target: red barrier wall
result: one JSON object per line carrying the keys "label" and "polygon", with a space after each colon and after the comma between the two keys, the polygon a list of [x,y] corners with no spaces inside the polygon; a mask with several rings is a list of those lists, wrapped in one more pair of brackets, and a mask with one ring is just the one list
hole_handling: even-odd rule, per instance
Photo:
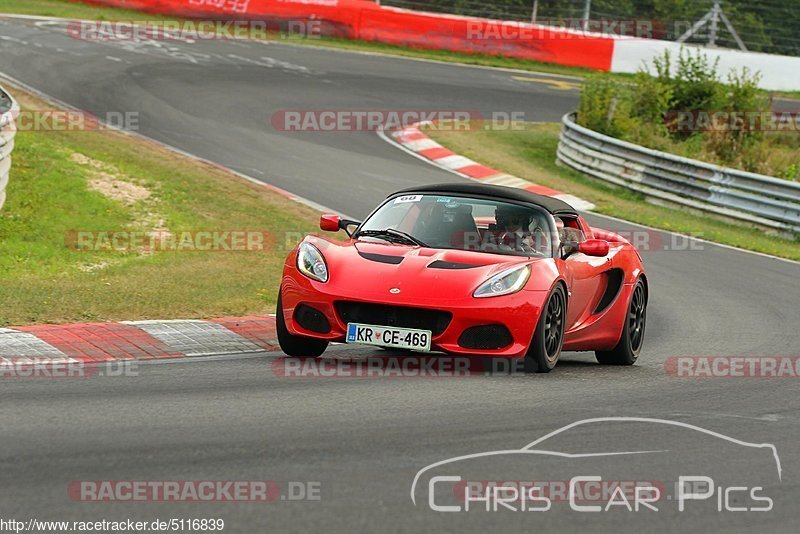
{"label": "red barrier wall", "polygon": [[383,7],[364,0],[71,0],[98,5],[106,5],[168,15],[188,17],[261,19],[274,22],[319,20],[323,22],[321,29],[324,35],[424,48],[504,56],[607,71],[611,68],[614,45],[614,38],[599,35],[595,36],[532,25],[412,11]]}
{"label": "red barrier wall", "polygon": [[378,10],[362,10],[359,39],[416,47],[504,56],[606,71],[610,70],[615,40],[604,36],[593,36],[520,23],[498,21],[385,8]]}

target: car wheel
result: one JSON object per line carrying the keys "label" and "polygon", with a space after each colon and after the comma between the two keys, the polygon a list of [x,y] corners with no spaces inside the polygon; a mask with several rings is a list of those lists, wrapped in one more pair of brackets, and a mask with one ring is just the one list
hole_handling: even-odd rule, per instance
{"label": "car wheel", "polygon": [[599,363],[607,365],[633,365],[639,357],[643,343],[646,324],[646,313],[647,297],[643,281],[639,280],[634,288],[629,305],[621,338],[616,347],[610,351],[596,351],[596,357]]}
{"label": "car wheel", "polygon": [[289,356],[298,357],[318,357],[325,351],[328,345],[327,341],[291,334],[286,327],[281,296],[279,291],[276,314],[276,328],[279,344],[282,351]]}
{"label": "car wheel", "polygon": [[559,358],[563,344],[566,321],[566,299],[563,287],[559,283],[553,291],[546,302],[538,321],[531,344],[524,359],[524,368],[526,372],[546,373],[551,371],[555,366]]}

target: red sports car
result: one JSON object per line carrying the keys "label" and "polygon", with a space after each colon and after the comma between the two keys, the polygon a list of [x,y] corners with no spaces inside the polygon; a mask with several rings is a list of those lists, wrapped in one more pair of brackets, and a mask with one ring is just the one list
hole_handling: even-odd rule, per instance
{"label": "red sports car", "polygon": [[561,351],[594,351],[600,364],[632,365],[640,355],[645,331],[648,284],[638,252],[620,235],[590,227],[572,207],[562,201],[519,189],[475,183],[418,186],[393,193],[363,222],[344,220],[334,215],[322,215],[320,229],[332,232],[344,230],[349,236],[344,242],[310,234],[287,256],[278,298],[277,333],[281,349],[290,356],[315,357],[323,353],[329,342],[359,343],[389,348],[523,359],[527,371],[548,372],[557,364]]}

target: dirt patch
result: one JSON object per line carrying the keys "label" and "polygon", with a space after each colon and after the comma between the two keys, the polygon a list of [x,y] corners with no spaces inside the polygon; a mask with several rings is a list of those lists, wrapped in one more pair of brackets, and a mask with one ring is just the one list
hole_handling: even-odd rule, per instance
{"label": "dirt patch", "polygon": [[81,165],[89,165],[93,162],[98,163],[87,156],[79,153],[74,153],[70,155],[70,160]]}
{"label": "dirt patch", "polygon": [[132,206],[151,197],[151,192],[146,188],[134,182],[111,166],[98,161],[79,153],[74,153],[70,156],[70,160],[80,165],[93,167],[92,176],[88,183],[91,188],[109,198],[127,205]]}
{"label": "dirt patch", "polygon": [[136,184],[122,180],[112,174],[101,171],[98,171],[93,179],[90,179],[88,183],[91,188],[109,198],[131,206],[143,200],[147,199],[151,196],[151,192],[146,188]]}
{"label": "dirt patch", "polygon": [[87,264],[79,266],[79,270],[82,272],[89,273],[105,269],[110,266],[109,262],[104,261],[97,263],[91,264]]}
{"label": "dirt patch", "polygon": [[[113,165],[93,159],[81,153],[74,153],[70,155],[70,160],[82,166],[90,167],[88,184],[91,189],[100,193],[107,198],[121,203],[132,208],[135,216],[133,227],[137,229],[144,228],[150,237],[157,241],[164,241],[170,239],[172,235],[164,219],[157,211],[158,198],[147,188],[140,184],[134,179],[126,175]],[[104,263],[80,266],[80,270],[84,272],[92,272],[105,269],[110,265]],[[142,256],[151,256],[155,251],[144,248],[138,252]]]}

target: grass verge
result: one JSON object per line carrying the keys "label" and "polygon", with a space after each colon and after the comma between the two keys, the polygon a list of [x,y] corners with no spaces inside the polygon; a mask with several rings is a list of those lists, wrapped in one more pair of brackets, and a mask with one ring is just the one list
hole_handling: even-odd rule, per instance
{"label": "grass verge", "polygon": [[[18,132],[6,204],[0,212],[0,325],[146,319],[199,318],[273,312],[280,273],[288,248],[314,228],[318,213],[218,168],[176,154],[154,143],[111,130],[72,132]],[[9,87],[24,110],[53,109],[47,104],[17,88]],[[75,231],[89,232],[80,241]]]}
{"label": "grass verge", "polygon": [[560,127],[558,123],[517,123],[516,129],[496,130],[478,127],[458,131],[432,130],[427,132],[429,136],[453,151],[494,168],[533,182],[578,196],[597,204],[596,212],[674,232],[691,235],[711,241],[800,261],[800,242],[766,234],[763,230],[673,208],[650,204],[641,194],[612,187],[568,168],[555,164]]}
{"label": "grass verge", "polygon": [[163,18],[158,15],[143,13],[138,11],[102,6],[98,6],[64,0],[1,0],[0,5],[0,12],[4,13],[54,17],[93,20],[159,20]]}

